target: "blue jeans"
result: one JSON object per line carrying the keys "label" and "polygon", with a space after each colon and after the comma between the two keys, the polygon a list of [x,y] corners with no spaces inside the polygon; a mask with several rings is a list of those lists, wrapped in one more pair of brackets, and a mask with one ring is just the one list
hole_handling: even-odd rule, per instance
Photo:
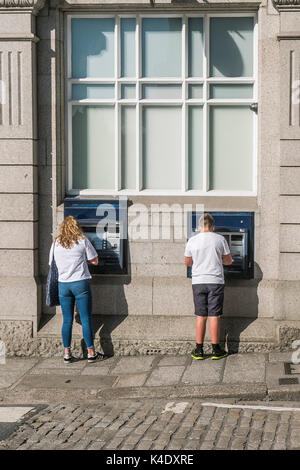
{"label": "blue jeans", "polygon": [[74,315],[75,300],[79,311],[82,327],[83,335],[87,348],[94,348],[91,320],[92,300],[90,284],[90,279],[71,282],[59,282],[58,285],[60,305],[62,309],[63,317],[62,336],[64,347],[68,348],[71,346],[72,330]]}

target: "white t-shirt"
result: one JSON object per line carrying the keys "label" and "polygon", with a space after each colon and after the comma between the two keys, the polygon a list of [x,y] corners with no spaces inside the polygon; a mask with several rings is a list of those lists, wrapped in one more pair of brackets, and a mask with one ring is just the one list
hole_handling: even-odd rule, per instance
{"label": "white t-shirt", "polygon": [[[78,243],[73,245],[72,247],[68,249],[61,246],[57,240],[55,244],[54,257],[57,267],[59,276],[58,281],[61,282],[71,282],[92,278],[88,268],[87,260],[92,260],[99,255],[87,237],[82,239],[79,239]],[[54,247],[54,243],[52,243],[49,256],[49,265],[51,264],[53,251]]]}
{"label": "white t-shirt", "polygon": [[212,232],[200,232],[200,233],[190,238],[186,246],[185,253],[185,257],[192,257],[193,261],[192,272],[192,284],[204,284],[208,283],[217,284],[224,284],[224,276],[222,260],[222,256],[230,254],[230,251],[226,240],[222,235]]}

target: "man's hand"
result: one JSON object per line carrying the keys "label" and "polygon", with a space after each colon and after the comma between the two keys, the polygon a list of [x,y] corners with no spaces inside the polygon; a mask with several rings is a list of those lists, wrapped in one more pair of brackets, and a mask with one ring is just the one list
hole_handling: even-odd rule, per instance
{"label": "man's hand", "polygon": [[193,261],[192,257],[185,257],[185,265],[188,267],[192,267],[193,263]]}
{"label": "man's hand", "polygon": [[231,254],[227,254],[229,255],[223,255],[222,258],[223,265],[230,265],[234,262],[233,261]]}

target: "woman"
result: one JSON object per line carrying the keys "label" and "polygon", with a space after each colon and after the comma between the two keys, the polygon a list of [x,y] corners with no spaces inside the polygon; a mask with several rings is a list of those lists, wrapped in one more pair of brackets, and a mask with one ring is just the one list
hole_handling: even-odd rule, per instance
{"label": "woman", "polygon": [[98,265],[98,257],[95,249],[89,240],[85,236],[76,219],[68,215],[60,225],[59,235],[53,243],[51,247],[49,259],[50,266],[54,250],[54,257],[58,271],[58,287],[60,304],[62,309],[63,317],[62,336],[64,348],[64,362],[69,364],[72,360],[71,349],[72,330],[74,314],[75,301],[79,311],[82,327],[83,335],[88,351],[88,362],[94,362],[100,359],[104,359],[102,355],[95,351],[91,323],[91,316],[92,302],[90,282],[91,276],[88,267],[87,261],[89,261],[94,265]]}

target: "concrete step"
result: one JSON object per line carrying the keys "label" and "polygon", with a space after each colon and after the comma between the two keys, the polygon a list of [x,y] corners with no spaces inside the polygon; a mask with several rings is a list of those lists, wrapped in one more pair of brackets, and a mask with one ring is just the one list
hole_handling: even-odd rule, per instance
{"label": "concrete step", "polygon": [[[144,354],[184,354],[189,353],[195,342],[195,316],[186,316],[134,315],[130,316],[102,315],[93,315],[92,319],[96,345],[102,348],[107,355],[118,354],[123,355]],[[268,351],[276,348],[276,335],[274,321],[270,318],[256,318],[234,317],[223,316],[221,324],[221,337],[226,343],[232,352]],[[38,341],[47,345],[53,356],[61,351],[59,345],[61,338],[62,315],[58,313],[54,316],[44,315],[38,333]],[[80,318],[76,313],[73,329],[74,348],[82,347],[81,342],[82,336]],[[207,326],[206,342],[205,349],[210,350],[209,329]]]}

